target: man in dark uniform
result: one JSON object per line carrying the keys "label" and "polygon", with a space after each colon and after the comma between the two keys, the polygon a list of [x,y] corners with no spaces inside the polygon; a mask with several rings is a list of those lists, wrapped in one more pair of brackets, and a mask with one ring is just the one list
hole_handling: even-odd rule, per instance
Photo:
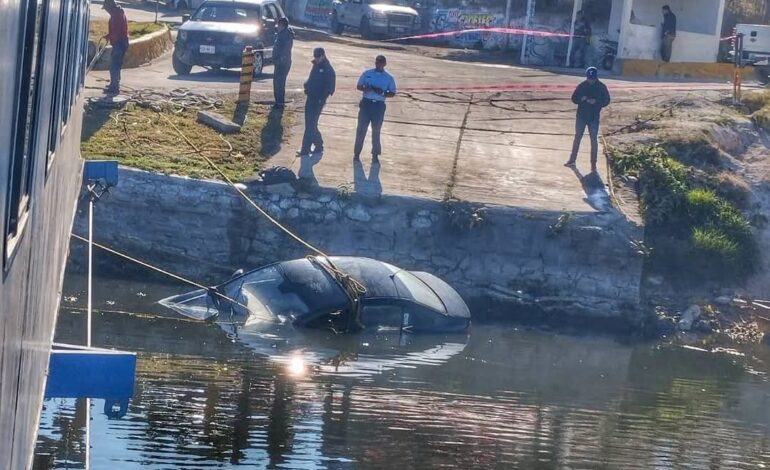
{"label": "man in dark uniform", "polygon": [[586,67],[588,61],[587,58],[589,48],[592,34],[592,30],[590,22],[583,11],[581,9],[577,14],[577,16],[574,27],[573,48],[571,55],[572,66],[582,68]]}
{"label": "man in dark uniform", "polygon": [[310,156],[311,152],[318,154],[323,153],[323,139],[318,127],[319,119],[328,98],[334,94],[336,86],[336,75],[334,70],[325,55],[324,49],[319,47],[313,50],[313,65],[308,79],[304,84],[304,90],[307,95],[305,109],[305,129],[301,148],[298,153],[302,157]]}
{"label": "man in dark uniform", "polygon": [[598,148],[598,136],[601,110],[610,103],[610,97],[607,87],[598,80],[598,71],[596,67],[589,67],[586,71],[586,80],[579,84],[572,95],[572,102],[577,104],[576,129],[571,156],[565,166],[574,167],[582,138],[586,127],[588,127],[591,143],[591,170],[594,174],[597,170]]}
{"label": "man in dark uniform", "polygon": [[669,62],[671,57],[673,43],[676,36],[677,22],[677,18],[672,12],[669,6],[665,4],[662,8],[664,20],[662,26],[661,56],[663,61]]}
{"label": "man in dark uniform", "polygon": [[362,99],[359,104],[358,120],[354,150],[354,159],[359,160],[367,132],[370,125],[372,129],[372,161],[376,163],[382,152],[380,138],[380,133],[384,120],[386,107],[385,100],[396,95],[396,84],[392,75],[385,71],[386,59],[384,55],[378,55],[375,60],[375,68],[365,71],[358,80],[357,89],[363,93]]}
{"label": "man in dark uniform", "polygon": [[123,9],[116,4],[115,0],[104,0],[103,8],[110,16],[108,24],[108,34],[104,36],[112,46],[109,69],[110,75],[110,85],[104,90],[108,93],[117,95],[120,91],[121,70],[126,52],[128,48],[129,42],[128,28],[126,16]]}
{"label": "man in dark uniform", "polygon": [[290,70],[292,61],[292,52],[294,36],[294,32],[289,26],[289,20],[284,17],[277,20],[277,32],[273,48],[274,71],[273,82],[275,105],[272,107],[280,109],[285,106],[285,92],[286,80]]}

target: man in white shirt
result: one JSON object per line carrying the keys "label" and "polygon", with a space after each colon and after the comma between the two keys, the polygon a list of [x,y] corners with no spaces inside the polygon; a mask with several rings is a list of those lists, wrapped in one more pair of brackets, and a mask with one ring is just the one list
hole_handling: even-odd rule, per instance
{"label": "man in white shirt", "polygon": [[367,132],[370,124],[372,129],[372,161],[377,163],[381,152],[380,132],[383,124],[386,107],[385,102],[386,98],[396,96],[396,84],[392,75],[385,71],[386,59],[383,55],[377,55],[375,62],[375,68],[365,71],[358,80],[357,89],[363,92],[363,96],[359,106],[358,121],[354,151],[354,159],[359,160]]}

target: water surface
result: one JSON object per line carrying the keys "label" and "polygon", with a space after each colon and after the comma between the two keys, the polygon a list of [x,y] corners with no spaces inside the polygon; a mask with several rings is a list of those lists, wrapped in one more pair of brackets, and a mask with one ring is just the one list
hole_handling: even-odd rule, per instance
{"label": "water surface", "polygon": [[[141,316],[105,311],[95,317],[94,345],[138,351],[136,390],[124,419],[107,419],[99,399],[92,403],[92,469],[123,469],[284,468],[292,469],[491,468],[690,468],[723,469],[766,468],[770,465],[770,365],[770,350],[761,346],[740,351],[744,354],[714,353],[611,337],[532,331],[509,325],[474,325],[470,335],[408,337],[389,334],[338,337],[328,333],[303,335],[299,351],[278,346],[279,339],[266,334],[229,336],[217,326],[157,315],[163,311],[153,301],[183,291],[185,287],[100,280],[94,304],[106,311],[142,312]],[[35,462],[35,469],[83,468],[85,400],[48,400],[44,404]],[[80,342],[83,336],[81,280],[70,277],[65,285],[64,304],[57,331],[57,341]]]}

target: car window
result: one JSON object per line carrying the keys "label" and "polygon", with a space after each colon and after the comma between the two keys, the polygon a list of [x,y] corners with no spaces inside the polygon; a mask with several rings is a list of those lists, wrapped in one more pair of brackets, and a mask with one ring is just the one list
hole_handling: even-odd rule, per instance
{"label": "car window", "polygon": [[267,4],[263,9],[264,19],[268,19],[273,20],[277,19],[278,15],[274,5],[270,4]]}
{"label": "car window", "polygon": [[308,313],[310,309],[300,296],[286,286],[287,282],[281,272],[274,266],[270,266],[243,277],[241,282],[233,282],[230,287],[238,293],[234,296],[241,302],[245,302],[251,315],[264,315],[264,307],[273,315],[281,315],[293,319]]}
{"label": "car window", "polygon": [[400,270],[395,274],[394,278],[397,282],[399,290],[405,287],[414,299],[416,301],[435,310],[442,312],[446,311],[443,303],[433,290],[428,287],[425,283],[408,271]]}
{"label": "car window", "polygon": [[223,22],[250,23],[254,23],[259,21],[260,17],[260,8],[257,6],[250,7],[216,4],[205,4],[198,10],[197,10],[191,20],[198,21]]}
{"label": "car window", "polygon": [[403,313],[403,308],[399,305],[364,305],[361,310],[361,322],[368,327],[374,327],[380,329],[400,329],[404,320]]}

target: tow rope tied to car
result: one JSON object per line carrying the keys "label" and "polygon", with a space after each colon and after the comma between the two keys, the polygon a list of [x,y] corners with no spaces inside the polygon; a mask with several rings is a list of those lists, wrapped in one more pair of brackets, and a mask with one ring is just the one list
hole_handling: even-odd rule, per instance
{"label": "tow rope tied to car", "polygon": [[350,332],[357,331],[363,328],[360,320],[361,302],[361,298],[367,291],[365,286],[359,281],[344,271],[340,269],[326,256],[320,257],[310,255],[307,258],[310,262],[319,266],[324,270],[343,287],[344,292],[350,301],[350,306],[345,324],[345,332]]}
{"label": "tow rope tied to car", "polygon": [[158,113],[201,158],[205,160],[224,180],[232,188],[259,213],[285,233],[305,247],[325,260],[328,266],[315,260],[319,264],[325,269],[342,285],[344,290],[351,301],[351,312],[347,324],[348,332],[360,326],[360,299],[366,292],[366,287],[359,281],[336,266],[330,259],[328,255],[293,232],[263,209],[227,176],[227,174],[202,151],[169,119],[162,113]]}

